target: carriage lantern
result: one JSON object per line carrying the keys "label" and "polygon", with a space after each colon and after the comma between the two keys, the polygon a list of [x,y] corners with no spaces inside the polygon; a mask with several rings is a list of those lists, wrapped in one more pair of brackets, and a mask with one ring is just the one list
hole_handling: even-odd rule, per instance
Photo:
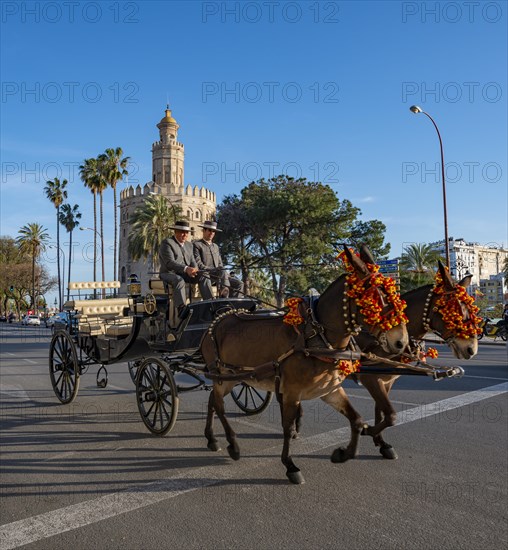
{"label": "carriage lantern", "polygon": [[141,283],[139,280],[138,276],[135,274],[131,274],[128,278],[127,292],[129,296],[134,298],[137,297],[141,296]]}

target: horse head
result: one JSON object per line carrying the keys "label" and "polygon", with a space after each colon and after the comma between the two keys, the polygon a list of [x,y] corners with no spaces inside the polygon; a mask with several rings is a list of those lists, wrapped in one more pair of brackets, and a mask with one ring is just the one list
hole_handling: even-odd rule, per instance
{"label": "horse head", "polygon": [[[364,248],[367,261],[350,251],[348,247],[344,245],[344,251],[339,256],[343,261],[348,272],[345,276],[341,276],[324,292],[319,301],[317,312],[319,319],[325,328],[325,332],[333,325],[335,316],[335,326],[338,331],[345,331],[348,339],[353,335],[358,334],[363,326],[376,340],[387,354],[400,354],[410,341],[405,324],[407,320],[403,312],[405,305],[396,291],[394,282],[379,273],[368,249]],[[342,315],[337,321],[336,302],[342,298]],[[333,347],[342,347],[339,342],[327,336]]]}
{"label": "horse head", "polygon": [[453,281],[448,271],[441,262],[438,262],[438,271],[436,275],[436,282],[430,291],[425,302],[423,316],[424,329],[435,333],[445,341],[458,359],[469,359],[478,353],[478,343],[477,336],[479,329],[480,318],[476,314],[478,308],[474,304],[474,299],[466,293],[466,289],[470,284],[472,276],[468,275],[457,283]]}

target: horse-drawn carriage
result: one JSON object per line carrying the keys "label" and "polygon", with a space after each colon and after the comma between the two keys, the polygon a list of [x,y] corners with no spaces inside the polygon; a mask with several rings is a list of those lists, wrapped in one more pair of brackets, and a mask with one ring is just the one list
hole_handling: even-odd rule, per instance
{"label": "horse-drawn carriage", "polygon": [[[240,308],[254,311],[260,304],[252,298],[219,298],[212,300],[201,300],[194,295],[183,320],[177,316],[167,291],[159,279],[150,279],[150,291],[142,298],[137,282],[130,285],[129,297],[104,296],[98,299],[80,299],[80,293],[111,294],[121,286],[119,282],[99,282],[69,283],[75,298],[66,302],[64,308],[69,314],[64,321],[55,323],[49,354],[50,377],[55,394],[63,404],[71,403],[77,396],[80,379],[92,365],[98,366],[97,385],[104,388],[107,384],[107,365],[127,361],[130,375],[136,387],[136,398],[141,417],[147,428],[154,434],[163,435],[169,432],[174,425],[178,413],[179,393],[201,389],[211,390],[203,376],[205,368],[198,350],[200,341],[213,319],[222,313]],[[268,405],[272,395],[240,384],[231,395],[238,407],[247,414],[261,413]],[[175,378],[176,373],[182,373],[193,379],[193,384],[176,385]],[[189,286],[189,295],[194,290]]]}
{"label": "horse-drawn carriage", "polygon": [[[213,379],[213,389],[210,394],[205,434],[210,451],[220,450],[213,431],[213,420],[216,413],[224,427],[230,456],[236,460],[241,456],[236,435],[226,419],[223,398],[230,393],[237,404],[247,413],[259,412],[267,406],[273,392],[280,403],[284,438],[282,458],[288,478],[294,483],[303,483],[303,477],[290,456],[289,445],[299,430],[302,412],[301,400],[320,398],[347,417],[351,426],[351,440],[346,448],[336,448],[332,454],[332,462],[342,462],[356,456],[359,435],[371,436],[385,458],[396,458],[395,452],[382,438],[383,429],[395,425],[395,412],[388,397],[393,382],[402,374],[431,376],[436,380],[463,375],[462,367],[440,368],[429,365],[416,342],[431,330],[439,335],[452,349],[456,357],[468,359],[477,353],[477,320],[472,300],[465,291],[468,280],[455,283],[441,264],[435,283],[407,295],[407,303],[401,299],[392,280],[382,276],[366,248],[357,256],[346,247],[342,256],[347,272],[337,278],[313,305],[298,298],[290,302],[290,311],[264,311],[253,298],[224,298],[191,302],[184,318],[178,319],[161,281],[150,281],[150,291],[143,298],[138,288],[127,298],[69,301],[64,306],[73,314],[65,330],[56,330],[50,346],[50,374],[54,390],[61,403],[70,403],[77,394],[80,376],[93,364],[100,365],[98,379],[106,365],[127,361],[136,387],[136,397],[142,420],[152,433],[163,435],[173,427],[178,411],[178,392],[186,389],[209,388],[203,376]],[[361,378],[376,403],[376,417],[374,426],[367,426],[351,405],[342,387],[343,380],[350,375]],[[104,291],[106,286],[118,288],[118,283],[74,283],[70,288],[77,292],[82,288]],[[196,384],[186,388],[176,387],[174,373],[184,373],[194,377]]]}

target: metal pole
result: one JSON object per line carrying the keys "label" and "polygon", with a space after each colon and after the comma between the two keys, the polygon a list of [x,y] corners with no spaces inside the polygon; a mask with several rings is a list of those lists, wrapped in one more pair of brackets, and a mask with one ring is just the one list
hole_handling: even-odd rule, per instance
{"label": "metal pole", "polygon": [[424,114],[430,119],[434,126],[436,130],[439,140],[440,147],[441,165],[442,187],[443,200],[444,222],[445,244],[445,249],[446,265],[450,272],[450,261],[449,246],[448,233],[447,212],[446,191],[445,176],[445,172],[444,157],[442,139],[437,125],[432,117],[425,111],[420,111]]}

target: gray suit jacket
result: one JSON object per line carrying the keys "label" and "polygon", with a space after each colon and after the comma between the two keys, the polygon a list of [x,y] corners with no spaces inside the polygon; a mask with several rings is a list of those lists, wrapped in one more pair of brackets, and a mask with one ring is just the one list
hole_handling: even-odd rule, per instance
{"label": "gray suit jacket", "polygon": [[199,269],[223,267],[223,263],[220,254],[218,245],[212,242],[209,246],[203,238],[199,240],[193,241],[194,256]]}
{"label": "gray suit jacket", "polygon": [[174,236],[162,241],[159,253],[160,265],[160,274],[173,272],[184,277],[184,271],[186,266],[194,267],[198,267],[193,254],[193,245],[186,241],[182,247]]}

